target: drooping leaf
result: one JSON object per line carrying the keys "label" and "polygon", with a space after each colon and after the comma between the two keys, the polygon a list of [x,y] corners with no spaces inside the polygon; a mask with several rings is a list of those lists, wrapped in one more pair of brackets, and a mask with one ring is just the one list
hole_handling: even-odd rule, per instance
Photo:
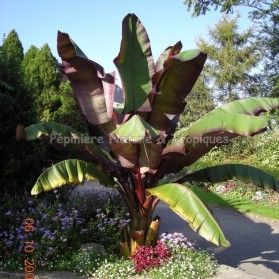
{"label": "drooping leaf", "polygon": [[268,112],[272,110],[272,109],[279,108],[279,98],[269,98],[253,97],[251,98],[237,100],[216,108],[205,115],[202,117],[204,118],[214,114],[227,113],[237,113],[250,115],[254,115],[256,116],[263,112]]}
{"label": "drooping leaf", "polygon": [[238,164],[226,164],[224,165],[220,165],[206,168],[192,173],[185,176],[181,178],[176,182],[181,183],[188,181],[190,182],[194,181],[201,182],[211,182],[213,183],[224,182],[228,180],[237,179],[242,181],[245,183],[252,183],[257,186],[262,187],[268,187],[276,191],[279,191],[279,180],[271,175],[262,170],[258,168],[246,165]]}
{"label": "drooping leaf", "polygon": [[[91,162],[97,162],[102,165],[102,166],[106,172],[111,172],[115,169],[111,162],[97,145],[94,143],[94,138],[85,135],[68,126],[61,124],[53,122],[42,122],[31,125],[27,127],[18,126],[17,130],[18,136],[17,140],[24,139],[28,141],[39,139],[46,140],[49,144],[53,146],[59,150],[63,150],[72,152],[77,158]],[[98,138],[95,140],[99,140]]]}
{"label": "drooping leaf", "polygon": [[[88,59],[85,55],[66,33],[58,32],[57,45],[58,52],[62,60],[62,70],[71,82],[74,92],[83,113],[90,124],[97,125],[101,125],[108,122],[113,121],[108,115],[107,111],[106,102],[104,94],[104,90],[110,91],[105,94],[109,96],[114,89],[114,84],[115,80],[113,75],[107,74],[104,73],[104,69],[97,63]],[[111,131],[105,131],[108,133]]]}
{"label": "drooping leaf", "polygon": [[122,40],[119,55],[113,60],[118,70],[121,77],[125,98],[125,105],[122,113],[128,113],[132,111],[151,111],[147,95],[152,89],[151,79],[155,69],[151,51],[150,42],[146,30],[136,15],[132,14],[128,14],[123,20],[122,27]]}
{"label": "drooping leaf", "polygon": [[258,133],[267,126],[268,122],[268,118],[234,113],[227,113],[225,114],[214,114],[207,117],[201,119],[196,122],[186,130],[182,134],[183,137],[202,137],[208,134],[210,135],[215,133],[216,131],[220,131],[246,136],[254,135]]}
{"label": "drooping leaf", "polygon": [[[159,81],[156,86],[158,93],[153,93],[149,94],[149,99],[152,100],[152,112],[150,112],[148,117],[147,122],[156,129],[163,133],[168,130],[167,134],[172,133],[178,122],[178,117],[184,110],[186,102],[184,101],[187,95],[189,94],[201,72],[206,59],[206,55],[198,50],[191,50],[189,51],[185,51],[174,56],[165,61],[164,66],[164,70]],[[164,116],[168,116],[171,121],[164,121],[166,120]]]}
{"label": "drooping leaf", "polygon": [[85,179],[89,180],[99,180],[100,183],[105,186],[111,187],[115,186],[114,180],[100,169],[96,167],[89,163],[79,160],[74,159],[70,159],[58,163],[52,166],[42,173],[39,177],[32,189],[31,194],[36,195],[42,192],[50,191],[58,188],[64,185],[71,184],[84,184]]}
{"label": "drooping leaf", "polygon": [[210,117],[200,119],[187,129],[184,132],[181,137],[177,141],[166,147],[163,151],[162,160],[152,183],[154,183],[165,174],[180,171],[183,167],[191,165],[208,152],[215,146],[226,144],[233,138],[240,136],[252,136],[265,131],[268,124],[268,119],[265,117],[260,117],[242,114],[225,113],[223,114],[215,114],[208,116]]}
{"label": "drooping leaf", "polygon": [[[237,136],[252,136],[265,131],[268,124],[268,119],[265,117],[260,117],[242,114],[227,113],[225,114],[214,114],[207,117],[208,118],[203,118],[196,122],[185,131],[182,136],[175,145],[177,152],[181,146],[182,153],[186,149],[187,154],[184,161],[184,166],[190,165],[211,150],[215,146],[228,143],[233,138]],[[164,149],[164,154],[172,153],[172,144]]]}
{"label": "drooping leaf", "polygon": [[225,237],[222,231],[217,222],[210,212],[195,194],[187,187],[183,185],[175,183],[171,183],[146,190],[151,194],[156,196],[160,199],[168,204],[173,211],[177,214],[183,219],[188,222],[192,229],[196,231],[203,237],[216,245],[220,245],[224,247],[229,247],[230,245],[229,241]]}

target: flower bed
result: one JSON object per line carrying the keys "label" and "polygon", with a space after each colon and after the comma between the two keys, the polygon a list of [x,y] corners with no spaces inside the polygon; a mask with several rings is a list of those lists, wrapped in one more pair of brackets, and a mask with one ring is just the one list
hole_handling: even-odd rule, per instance
{"label": "flower bed", "polygon": [[[0,221],[0,245],[2,253],[0,261],[0,271],[24,272],[24,259],[34,262],[35,271],[46,270],[52,271],[59,270],[70,271],[89,278],[126,278],[132,276],[145,276],[148,272],[148,278],[202,278],[211,275],[215,272],[217,264],[213,257],[203,251],[197,249],[180,233],[168,234],[162,234],[158,243],[154,248],[142,246],[136,250],[131,260],[125,260],[118,254],[121,229],[130,222],[129,216],[120,202],[119,197],[113,195],[108,198],[95,192],[90,195],[79,197],[72,201],[67,201],[56,191],[52,193],[48,193],[40,197],[31,197],[27,199],[5,195],[2,199],[0,208],[4,215]],[[83,246],[88,242],[93,242],[98,244]],[[27,219],[32,220],[32,225],[25,223]],[[26,247],[26,243],[31,243],[29,247],[29,251]]]}

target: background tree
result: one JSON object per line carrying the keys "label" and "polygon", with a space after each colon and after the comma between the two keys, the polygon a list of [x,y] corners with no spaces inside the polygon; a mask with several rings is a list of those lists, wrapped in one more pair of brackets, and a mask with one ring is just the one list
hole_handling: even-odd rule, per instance
{"label": "background tree", "polygon": [[[220,11],[224,13],[233,13],[235,8],[239,6],[245,6],[250,8],[250,17],[256,26],[257,30],[256,34],[265,51],[262,62],[263,67],[262,68],[262,73],[253,76],[257,82],[259,94],[263,96],[269,96],[273,97],[278,96],[279,88],[278,60],[279,30],[278,17],[279,19],[279,0],[267,1],[257,0],[259,1],[239,0],[220,0],[222,1],[211,0],[207,1],[203,0],[199,1],[185,0],[184,2],[190,11],[192,9],[193,16],[198,16],[204,14],[213,7],[216,10],[220,8]],[[278,112],[272,114],[279,120]]]}
{"label": "background tree", "polygon": [[272,13],[265,13],[263,16],[263,20],[261,31],[261,37],[265,47],[266,51],[264,67],[266,76],[266,91],[265,89],[266,95],[273,97],[279,97],[279,5],[272,10]]}
{"label": "background tree", "polygon": [[32,92],[34,103],[34,108],[36,112],[37,121],[44,121],[48,122],[53,121],[58,121],[66,125],[70,125],[77,129],[84,131],[85,129],[85,121],[74,98],[73,92],[70,86],[66,81],[61,83],[62,75],[57,69],[57,60],[52,54],[49,47],[46,43],[42,48],[39,49],[34,46],[31,46],[24,56],[23,63],[24,78],[26,86],[28,87],[29,92]]}
{"label": "background tree", "polygon": [[[74,98],[72,89],[67,82],[61,83],[62,75],[57,69],[57,62],[52,54],[48,45],[44,45],[41,49],[33,46],[24,54],[22,45],[16,31],[13,29],[3,41],[3,44],[0,48],[0,121],[1,139],[0,143],[1,161],[0,160],[1,190],[12,193],[20,193],[30,189],[36,177],[42,169],[63,158],[64,153],[58,154],[48,146],[40,142],[29,143],[25,145],[15,140],[15,128],[18,123],[25,125],[29,125],[37,121],[58,121],[64,124],[73,126],[83,131],[85,126],[85,121]],[[45,153],[50,155],[46,161]]]}
{"label": "background tree", "polygon": [[239,6],[244,6],[249,7],[253,9],[252,13],[252,17],[253,15],[255,16],[260,14],[275,7],[279,2],[278,0],[273,1],[263,0],[207,0],[201,0],[197,1],[193,0],[184,0],[185,5],[187,5],[189,11],[192,7],[193,9],[193,13],[192,11],[193,16],[198,16],[204,14],[212,9],[209,8],[213,7],[215,10],[220,9],[221,12],[230,13],[234,12],[233,11],[234,7]]}
{"label": "background tree", "polygon": [[207,73],[211,80],[214,91],[219,93],[215,97],[220,103],[229,102],[244,97],[257,95],[256,86],[255,81],[258,79],[254,72],[262,57],[261,50],[259,43],[253,36],[253,29],[250,28],[240,33],[238,30],[238,16],[234,18],[229,18],[228,16],[224,16],[214,27],[209,29],[209,34],[210,42],[200,37],[197,41],[198,48],[208,53],[209,63],[206,69]]}
{"label": "background tree", "polygon": [[4,41],[2,47],[2,67],[5,68],[5,72],[3,69],[1,72],[1,79],[6,81],[6,83],[11,84],[14,89],[20,88],[21,84],[21,63],[23,59],[24,54],[23,53],[23,48],[18,36],[18,35],[15,30],[12,30]]}
{"label": "background tree", "polygon": [[15,30],[12,30],[4,41],[0,51],[0,127],[1,133],[0,150],[1,154],[0,167],[1,182],[0,186],[2,192],[15,192],[19,193],[19,190],[30,189],[35,177],[41,170],[39,161],[44,158],[40,156],[40,152],[37,152],[41,144],[37,143],[32,143],[24,146],[22,143],[16,141],[14,130],[18,123],[28,124],[32,123],[35,119],[32,108],[32,98],[25,88],[22,76],[22,69],[21,65],[23,57],[23,47]]}

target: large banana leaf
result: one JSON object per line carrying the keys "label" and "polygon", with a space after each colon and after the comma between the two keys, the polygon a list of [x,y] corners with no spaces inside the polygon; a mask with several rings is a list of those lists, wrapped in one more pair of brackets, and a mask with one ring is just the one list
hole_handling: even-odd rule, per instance
{"label": "large banana leaf", "polygon": [[89,163],[79,160],[74,159],[70,159],[58,163],[52,166],[42,173],[39,177],[32,189],[31,194],[36,195],[42,192],[50,191],[58,188],[64,185],[71,184],[84,184],[85,179],[89,180],[99,180],[100,183],[105,186],[112,187],[116,185],[113,178],[104,173],[102,170],[96,167]]}
{"label": "large banana leaf", "polygon": [[257,186],[262,187],[268,187],[274,190],[279,191],[279,180],[267,173],[257,168],[251,166],[239,164],[227,164],[223,165],[220,165],[206,168],[192,173],[185,176],[181,178],[176,182],[181,183],[188,181],[190,182],[194,181],[201,182],[210,182],[215,183],[222,182],[233,179],[237,179],[242,181],[246,183],[252,183]]}
{"label": "large banana leaf", "polygon": [[215,131],[220,131],[246,136],[254,135],[258,133],[268,125],[268,118],[234,113],[227,113],[225,114],[214,114],[207,117],[203,118],[196,122],[186,130],[182,135],[184,137],[202,137],[206,135],[214,135]]}
{"label": "large banana leaf", "polygon": [[128,14],[124,19],[122,25],[122,40],[119,55],[113,60],[120,74],[125,96],[125,105],[122,113],[128,113],[132,111],[150,111],[151,109],[147,96],[152,88],[151,79],[155,69],[151,51],[150,42],[146,30],[136,15],[132,14]]}
{"label": "large banana leaf", "polygon": [[[184,132],[179,140],[175,143],[166,147],[163,153],[163,158],[167,157],[171,160],[172,154],[176,157],[176,153],[184,153],[186,148],[186,154],[183,161],[179,161],[176,163],[180,163],[179,170],[184,166],[190,165],[208,152],[215,146],[228,143],[229,140],[237,136],[252,136],[262,132],[265,130],[268,124],[268,119],[265,117],[260,117],[242,114],[226,113],[224,114],[213,114],[206,118],[203,118],[197,121]],[[172,166],[177,168],[177,164]]]}
{"label": "large banana leaf", "polygon": [[53,122],[40,122],[42,123],[37,123],[24,128],[21,126],[17,127],[18,140],[23,138],[29,141],[37,139],[42,139],[47,140],[49,144],[60,150],[64,150],[72,152],[75,157],[91,162],[95,160],[103,167],[106,172],[110,172],[114,170],[114,167],[112,163],[106,156],[102,151],[94,142],[92,137],[85,136],[74,129],[68,126],[61,124]]}
{"label": "large banana leaf", "polygon": [[[168,131],[167,134],[171,133],[175,127],[178,121],[178,117],[174,117],[182,113],[185,107],[186,102],[184,101],[186,97],[190,92],[201,72],[206,59],[206,55],[198,50],[189,50],[175,55],[164,62],[164,69],[158,82],[155,87],[159,93],[150,93],[149,99],[152,100],[152,112],[149,113],[148,119],[148,123],[156,129],[162,131]],[[166,116],[168,117],[169,121],[166,121]]]}
{"label": "large banana leaf", "polygon": [[216,108],[205,115],[202,117],[205,118],[213,114],[228,113],[237,113],[251,115],[258,115],[263,112],[267,112],[275,108],[279,108],[279,98],[267,98],[256,97],[252,98],[244,99],[234,101],[224,105]]}
{"label": "large banana leaf", "polygon": [[156,196],[160,199],[169,204],[170,208],[176,213],[183,219],[187,221],[193,230],[198,231],[199,235],[203,237],[216,245],[220,245],[224,247],[229,247],[230,245],[229,241],[225,237],[222,231],[217,222],[210,212],[206,207],[194,193],[187,187],[183,185],[175,183],[167,184],[147,190],[151,194]]}
{"label": "large banana leaf", "polygon": [[167,173],[178,172],[185,166],[191,165],[208,152],[215,146],[228,143],[233,138],[239,136],[251,136],[263,132],[266,128],[268,124],[268,119],[264,117],[260,117],[242,114],[225,113],[223,114],[213,114],[206,118],[202,118],[196,122],[186,130],[184,132],[180,139],[178,139],[175,143],[171,144],[164,149],[162,159],[157,171],[147,187],[153,187],[158,181],[162,177]]}
{"label": "large banana leaf", "polygon": [[[58,32],[57,45],[58,53],[62,60],[63,65],[61,69],[71,82],[74,92],[83,113],[90,124],[97,125],[102,125],[113,120],[111,118],[111,111],[107,112],[105,96],[111,96],[114,91],[114,84],[115,80],[113,75],[104,73],[104,69],[100,65],[93,61],[89,60],[86,56],[66,33]],[[108,91],[104,96],[104,90]],[[109,103],[108,99],[106,103]],[[108,133],[111,131],[105,131]]]}

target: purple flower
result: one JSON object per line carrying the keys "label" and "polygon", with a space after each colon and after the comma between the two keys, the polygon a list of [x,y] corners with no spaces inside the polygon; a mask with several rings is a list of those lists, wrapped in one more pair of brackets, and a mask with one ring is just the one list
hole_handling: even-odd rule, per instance
{"label": "purple flower", "polygon": [[47,214],[43,214],[42,217],[42,219],[46,219],[48,215]]}
{"label": "purple flower", "polygon": [[24,236],[20,234],[19,233],[18,237],[20,240],[24,239]]}
{"label": "purple flower", "polygon": [[6,212],[5,215],[8,216],[12,214],[12,212],[10,210]]}
{"label": "purple flower", "polygon": [[169,234],[163,233],[160,238],[161,238],[161,241],[165,243],[169,248],[176,247],[181,247],[186,249],[189,248],[193,248],[193,244],[187,240],[187,239],[182,233],[178,233],[176,232],[172,234]]}
{"label": "purple flower", "polygon": [[12,246],[13,242],[12,240],[8,240],[7,239],[6,244],[8,247]]}
{"label": "purple flower", "polygon": [[72,214],[73,212],[76,216],[78,214],[78,210],[77,210],[73,208],[72,210]]}
{"label": "purple flower", "polygon": [[21,252],[23,248],[23,245],[19,245],[18,251]]}

